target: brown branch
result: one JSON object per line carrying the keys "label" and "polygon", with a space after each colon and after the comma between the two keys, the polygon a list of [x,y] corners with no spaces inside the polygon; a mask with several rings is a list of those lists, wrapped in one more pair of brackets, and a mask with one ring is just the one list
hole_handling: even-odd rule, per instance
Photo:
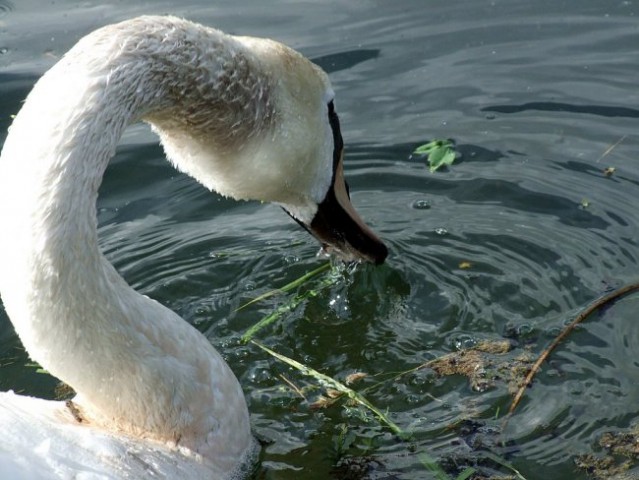
{"label": "brown branch", "polygon": [[508,417],[510,417],[520,402],[526,390],[539,370],[542,364],[556,347],[573,331],[575,327],[595,311],[629,293],[639,289],[639,283],[635,283],[622,287],[601,298],[584,309],[571,323],[567,325],[553,341],[540,355],[532,367],[513,399],[508,412]]}
{"label": "brown branch", "polygon": [[294,391],[302,398],[306,401],[307,400],[301,389],[297,387],[294,383],[281,374],[279,374],[279,377]]}

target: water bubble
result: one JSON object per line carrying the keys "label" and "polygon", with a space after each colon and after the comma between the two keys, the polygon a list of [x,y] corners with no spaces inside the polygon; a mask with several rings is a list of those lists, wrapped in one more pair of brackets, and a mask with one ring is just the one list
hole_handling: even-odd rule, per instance
{"label": "water bubble", "polygon": [[263,383],[271,381],[272,376],[269,370],[265,368],[256,367],[256,368],[251,369],[248,376],[249,380],[254,383]]}
{"label": "water bubble", "polygon": [[427,200],[421,199],[413,202],[412,207],[413,208],[419,210],[427,210],[431,208],[431,203]]}
{"label": "water bubble", "polygon": [[477,343],[475,338],[470,335],[462,334],[453,339],[453,347],[457,350],[462,350],[474,347]]}
{"label": "water bubble", "polygon": [[0,47],[0,55],[3,55],[8,53],[9,51],[9,49],[5,47]]}
{"label": "water bubble", "polygon": [[418,387],[421,386],[425,385],[427,382],[427,377],[424,375],[418,375],[416,374],[409,378],[408,383],[409,385]]}
{"label": "water bubble", "polygon": [[441,228],[435,228],[435,233],[439,235],[444,235],[448,234],[448,231],[444,228],[439,227]]}
{"label": "water bubble", "polygon": [[533,333],[534,329],[532,325],[525,323],[523,323],[517,327],[517,332],[519,336],[527,336]]}
{"label": "water bubble", "polygon": [[288,254],[284,256],[284,259],[283,259],[286,264],[294,264],[300,261],[300,258],[296,255],[290,254]]}

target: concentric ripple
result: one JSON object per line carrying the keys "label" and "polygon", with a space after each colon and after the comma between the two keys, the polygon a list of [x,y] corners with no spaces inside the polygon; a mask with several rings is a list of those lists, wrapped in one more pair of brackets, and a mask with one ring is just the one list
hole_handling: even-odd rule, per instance
{"label": "concentric ripple", "polygon": [[[105,22],[144,13],[172,12],[233,32],[274,37],[301,50],[330,72],[346,147],[346,171],[354,206],[391,248],[386,265],[346,270],[336,284],[322,290],[314,279],[299,291],[318,290],[258,335],[261,342],[342,382],[351,373],[368,374],[353,386],[411,436],[410,442],[401,441],[371,415],[345,402],[320,410],[311,406],[323,392],[312,378],[299,374],[252,345],[241,345],[238,337],[259,320],[292,300],[294,293],[276,295],[243,309],[237,308],[258,295],[287,284],[320,265],[317,243],[276,207],[221,198],[174,171],[147,133],[130,130],[104,178],[98,203],[100,243],[106,256],[136,289],[168,305],[208,336],[232,366],[246,391],[255,432],[264,442],[259,479],[397,478],[402,480],[431,478],[420,453],[428,453],[453,479],[468,465],[487,475],[507,475],[513,472],[487,459],[491,453],[510,463],[528,479],[586,480],[586,473],[575,469],[575,457],[602,452],[598,442],[604,432],[625,431],[637,422],[639,363],[635,360],[639,334],[636,294],[596,312],[575,330],[546,361],[505,429],[502,423],[512,397],[507,368],[478,390],[462,375],[440,376],[427,367],[399,375],[435,358],[488,341],[508,341],[512,350],[476,367],[489,373],[536,357],[582,309],[607,292],[639,279],[639,205],[637,57],[638,2],[555,2],[410,0],[403,2],[270,2],[267,7],[252,0],[216,3],[193,0],[176,10],[172,2],[155,2],[153,12],[131,2],[103,9]],[[98,24],[92,3],[19,4],[0,0],[0,18],[11,12],[11,28],[32,41],[23,52],[61,51]],[[4,313],[0,317],[0,387],[52,397],[55,380],[34,372]],[[40,68],[36,58],[28,69],[3,72],[1,118],[7,128]],[[430,174],[423,158],[411,156],[415,147],[431,139],[453,138],[459,158],[447,169]],[[40,15],[71,13],[64,47],[32,27]]]}

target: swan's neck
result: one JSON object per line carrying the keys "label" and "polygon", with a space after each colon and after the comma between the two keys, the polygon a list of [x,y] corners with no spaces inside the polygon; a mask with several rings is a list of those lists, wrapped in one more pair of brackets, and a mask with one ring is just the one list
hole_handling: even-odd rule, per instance
{"label": "swan's neck", "polygon": [[[151,35],[138,35],[134,25],[128,35],[112,38],[112,32],[75,48],[37,84],[12,126],[0,160],[0,284],[3,303],[28,353],[48,370],[74,388],[87,419],[107,427],[185,445],[216,461],[224,469],[235,464],[250,442],[248,414],[240,386],[230,369],[201,334],[166,308],[132,290],[101,254],[97,240],[96,199],[102,176],[124,129],[130,122],[142,118],[171,118],[180,100],[196,83],[196,78],[170,78],[184,61],[184,44],[193,38],[170,39],[171,30],[164,32],[164,47]],[[220,50],[224,40],[217,39],[219,59],[231,61],[236,52]],[[157,55],[138,55],[140,51],[158,49]],[[181,42],[182,52],[170,47]]]}

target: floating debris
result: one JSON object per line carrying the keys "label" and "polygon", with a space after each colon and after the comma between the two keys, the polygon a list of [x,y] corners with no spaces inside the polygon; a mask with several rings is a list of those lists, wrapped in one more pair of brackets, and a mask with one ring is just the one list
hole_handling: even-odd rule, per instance
{"label": "floating debris", "polygon": [[417,147],[413,152],[414,155],[426,155],[430,172],[433,173],[442,167],[451,165],[456,160],[457,155],[454,149],[454,143],[448,139],[443,140],[435,140]]}
{"label": "floating debris", "polygon": [[346,376],[345,381],[346,385],[350,385],[368,376],[368,374],[363,372],[356,372]]}
{"label": "floating debris", "polygon": [[431,369],[441,376],[462,375],[468,378],[471,388],[476,391],[482,392],[494,387],[497,381],[503,381],[507,383],[509,392],[515,392],[530,368],[531,359],[526,353],[515,358],[502,361],[492,357],[507,354],[512,347],[509,341],[498,341],[487,341],[481,342],[473,348],[465,349],[447,354],[428,362],[424,366]]}

